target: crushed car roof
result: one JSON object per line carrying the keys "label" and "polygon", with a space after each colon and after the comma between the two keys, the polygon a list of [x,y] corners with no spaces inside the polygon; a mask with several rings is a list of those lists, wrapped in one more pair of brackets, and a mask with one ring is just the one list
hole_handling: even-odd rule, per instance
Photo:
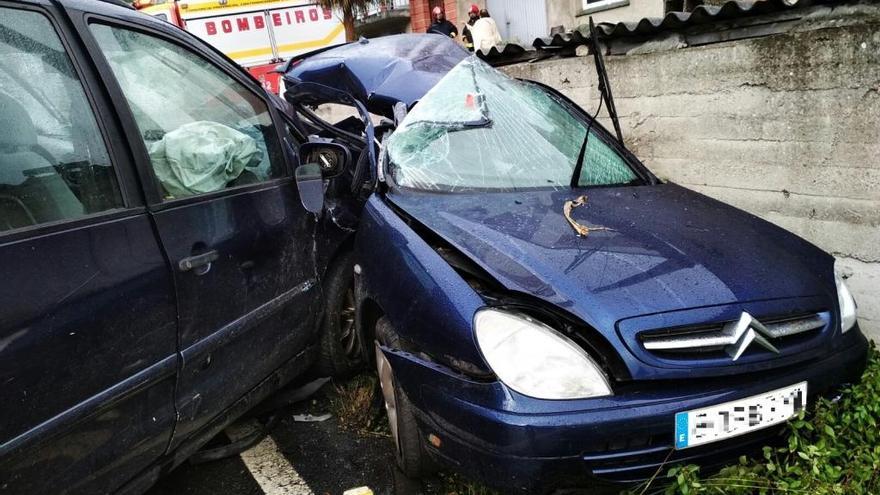
{"label": "crushed car roof", "polygon": [[448,37],[432,34],[401,34],[373,39],[365,39],[310,54],[291,60],[284,71],[284,83],[291,88],[302,82],[322,84],[349,93],[364,104],[370,112],[386,116],[392,116],[394,103],[403,102],[410,108],[449,71],[470,54]]}

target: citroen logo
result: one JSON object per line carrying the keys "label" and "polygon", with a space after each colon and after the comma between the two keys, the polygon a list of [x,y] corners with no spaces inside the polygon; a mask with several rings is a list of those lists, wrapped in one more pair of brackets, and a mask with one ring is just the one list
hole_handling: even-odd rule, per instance
{"label": "citroen logo", "polygon": [[724,328],[723,333],[731,335],[735,342],[725,346],[724,350],[731,356],[734,362],[746,351],[748,347],[754,343],[759,345],[770,351],[778,354],[779,350],[768,341],[768,337],[772,338],[772,334],[762,323],[746,312],[743,311],[738,321],[726,324]]}

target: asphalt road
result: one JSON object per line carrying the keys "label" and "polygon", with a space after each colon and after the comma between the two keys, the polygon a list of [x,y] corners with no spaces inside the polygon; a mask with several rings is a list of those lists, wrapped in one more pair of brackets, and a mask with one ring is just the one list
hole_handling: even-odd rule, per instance
{"label": "asphalt road", "polygon": [[[395,468],[391,441],[387,433],[344,429],[336,416],[321,422],[300,422],[295,420],[297,415],[309,414],[316,416],[333,411],[334,387],[328,384],[310,400],[279,410],[280,421],[268,437],[246,452],[229,458],[197,464],[185,463],[160,480],[147,495],[325,495],[341,495],[345,490],[367,486],[377,495],[439,494],[448,492],[440,478],[423,482],[414,482],[403,477]],[[208,445],[219,445],[242,436],[259,424],[259,419],[245,417]],[[377,421],[385,421],[378,408],[376,414]]]}

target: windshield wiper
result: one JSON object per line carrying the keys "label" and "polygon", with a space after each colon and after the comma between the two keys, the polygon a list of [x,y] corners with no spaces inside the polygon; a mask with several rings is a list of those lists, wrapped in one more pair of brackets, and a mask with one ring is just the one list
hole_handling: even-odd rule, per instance
{"label": "windshield wiper", "polygon": [[589,45],[593,53],[598,80],[598,88],[600,92],[600,100],[598,108],[589,123],[585,137],[579,152],[578,158],[574,168],[570,183],[570,187],[577,188],[579,183],[588,142],[590,137],[592,126],[600,111],[604,102],[614,127],[617,138],[621,146],[624,146],[621,129],[619,123],[618,117],[604,61],[592,17],[589,17],[589,24],[590,34],[589,41]]}

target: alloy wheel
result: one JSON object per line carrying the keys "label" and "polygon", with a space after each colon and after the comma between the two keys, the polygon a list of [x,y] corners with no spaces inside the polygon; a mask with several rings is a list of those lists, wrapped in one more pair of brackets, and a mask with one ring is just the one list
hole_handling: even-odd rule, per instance
{"label": "alloy wheel", "polygon": [[349,361],[355,361],[360,359],[361,355],[360,339],[355,324],[355,312],[354,291],[350,286],[346,291],[342,302],[339,314],[339,326],[340,324],[339,338],[340,346],[344,350],[345,356]]}

